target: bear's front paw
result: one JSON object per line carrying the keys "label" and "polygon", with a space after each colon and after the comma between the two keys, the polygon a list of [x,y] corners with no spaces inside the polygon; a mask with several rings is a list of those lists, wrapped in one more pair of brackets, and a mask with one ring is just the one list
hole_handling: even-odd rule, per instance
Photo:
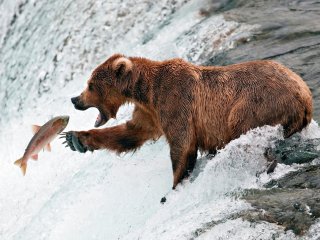
{"label": "bear's front paw", "polygon": [[66,147],[70,147],[71,150],[80,152],[81,153],[85,153],[87,150],[94,151],[90,149],[90,147],[85,144],[84,137],[80,132],[70,131],[65,133],[65,139],[66,139],[65,143],[67,144]]}

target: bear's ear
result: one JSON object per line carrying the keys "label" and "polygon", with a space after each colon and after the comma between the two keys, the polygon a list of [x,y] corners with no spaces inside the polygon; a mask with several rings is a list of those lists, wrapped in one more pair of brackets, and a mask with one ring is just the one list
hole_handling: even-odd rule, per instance
{"label": "bear's ear", "polygon": [[125,57],[121,57],[117,59],[116,59],[113,64],[113,69],[115,72],[116,78],[119,79],[123,78],[124,77],[129,74],[132,70],[133,64],[131,60]]}

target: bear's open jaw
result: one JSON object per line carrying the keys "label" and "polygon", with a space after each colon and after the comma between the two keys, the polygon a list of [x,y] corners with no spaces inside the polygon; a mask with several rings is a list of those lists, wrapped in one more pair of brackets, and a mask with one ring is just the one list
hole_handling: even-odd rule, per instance
{"label": "bear's open jaw", "polygon": [[99,110],[99,113],[96,120],[94,127],[96,127],[96,128],[101,126],[105,124],[108,120],[108,117]]}

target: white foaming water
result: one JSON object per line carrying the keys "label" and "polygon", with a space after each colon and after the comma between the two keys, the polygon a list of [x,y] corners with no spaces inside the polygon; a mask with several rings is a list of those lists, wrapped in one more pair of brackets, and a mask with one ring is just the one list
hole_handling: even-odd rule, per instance
{"label": "white foaming water", "polygon": [[[70,98],[80,92],[91,70],[109,55],[115,52],[161,59],[172,57],[181,57],[199,64],[208,57],[233,46],[233,42],[249,35],[254,26],[225,21],[220,15],[204,19],[197,10],[206,5],[207,1],[159,1],[155,4],[142,1],[127,3],[120,2],[93,1],[79,2],[60,0],[49,2],[25,1],[14,2],[5,0],[0,3],[0,9],[9,9],[6,15],[1,16],[1,24],[0,49],[1,56],[0,63],[0,105],[1,109],[0,132],[0,239],[189,239],[195,237],[196,231],[212,221],[218,222],[215,226],[200,235],[199,239],[257,239],[268,239],[276,232],[281,240],[295,237],[290,233],[285,234],[282,228],[270,223],[251,224],[238,219],[234,220],[229,219],[231,215],[251,207],[247,202],[233,198],[243,189],[260,187],[271,178],[263,172],[258,179],[255,174],[265,168],[264,148],[271,145],[274,140],[282,138],[279,127],[265,127],[253,130],[230,143],[213,158],[199,157],[196,169],[190,178],[186,180],[174,191],[170,190],[172,183],[172,173],[168,147],[164,138],[154,143],[150,141],[134,154],[130,153],[120,156],[104,151],[82,154],[65,149],[59,139],[53,142],[52,153],[41,152],[37,162],[29,160],[27,174],[24,178],[13,162],[21,156],[32,134],[29,128],[30,124],[40,124],[57,115],[70,115],[70,122],[66,130],[80,130],[92,128],[98,110],[92,109],[82,112],[73,109]],[[120,109],[116,120],[110,120],[107,126],[118,124],[130,119],[133,106],[127,105]],[[306,138],[320,137],[319,127],[314,121],[302,135]],[[295,168],[279,164],[272,176],[278,177]],[[309,237],[316,240],[316,225],[310,230]],[[159,202],[165,194],[168,202],[162,206]],[[15,12],[17,16],[13,25],[9,25]]]}
{"label": "white foaming water", "polygon": [[[286,173],[295,169],[295,166],[290,167],[279,163],[271,177],[264,172],[257,178],[257,173],[266,168],[266,161],[263,155],[266,147],[272,146],[275,140],[282,139],[282,127],[275,127],[265,126],[265,127],[254,129],[239,138],[231,142],[212,159],[206,157],[198,159],[198,163],[195,171],[191,177],[191,181],[187,180],[174,191],[168,194],[166,204],[161,208],[149,219],[144,227],[133,233],[128,235],[126,239],[192,239],[199,236],[197,234],[197,229],[205,229],[204,234],[199,239],[256,239],[259,235],[259,239],[270,239],[275,232],[280,239],[295,239],[294,234],[290,232],[284,233],[282,227],[267,223],[259,223],[251,224],[245,221],[231,219],[234,214],[251,208],[249,204],[234,198],[244,189],[257,188],[261,188],[263,184],[269,181],[273,178],[278,178]],[[214,227],[207,229],[206,224],[216,222]],[[316,123],[313,122],[311,127],[317,127]]]}

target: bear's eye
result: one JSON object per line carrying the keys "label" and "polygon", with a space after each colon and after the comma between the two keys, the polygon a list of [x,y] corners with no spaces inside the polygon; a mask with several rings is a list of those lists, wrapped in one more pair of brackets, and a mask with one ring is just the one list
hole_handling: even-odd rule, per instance
{"label": "bear's eye", "polygon": [[88,87],[89,91],[93,91],[94,89],[94,87],[92,83],[90,83]]}

